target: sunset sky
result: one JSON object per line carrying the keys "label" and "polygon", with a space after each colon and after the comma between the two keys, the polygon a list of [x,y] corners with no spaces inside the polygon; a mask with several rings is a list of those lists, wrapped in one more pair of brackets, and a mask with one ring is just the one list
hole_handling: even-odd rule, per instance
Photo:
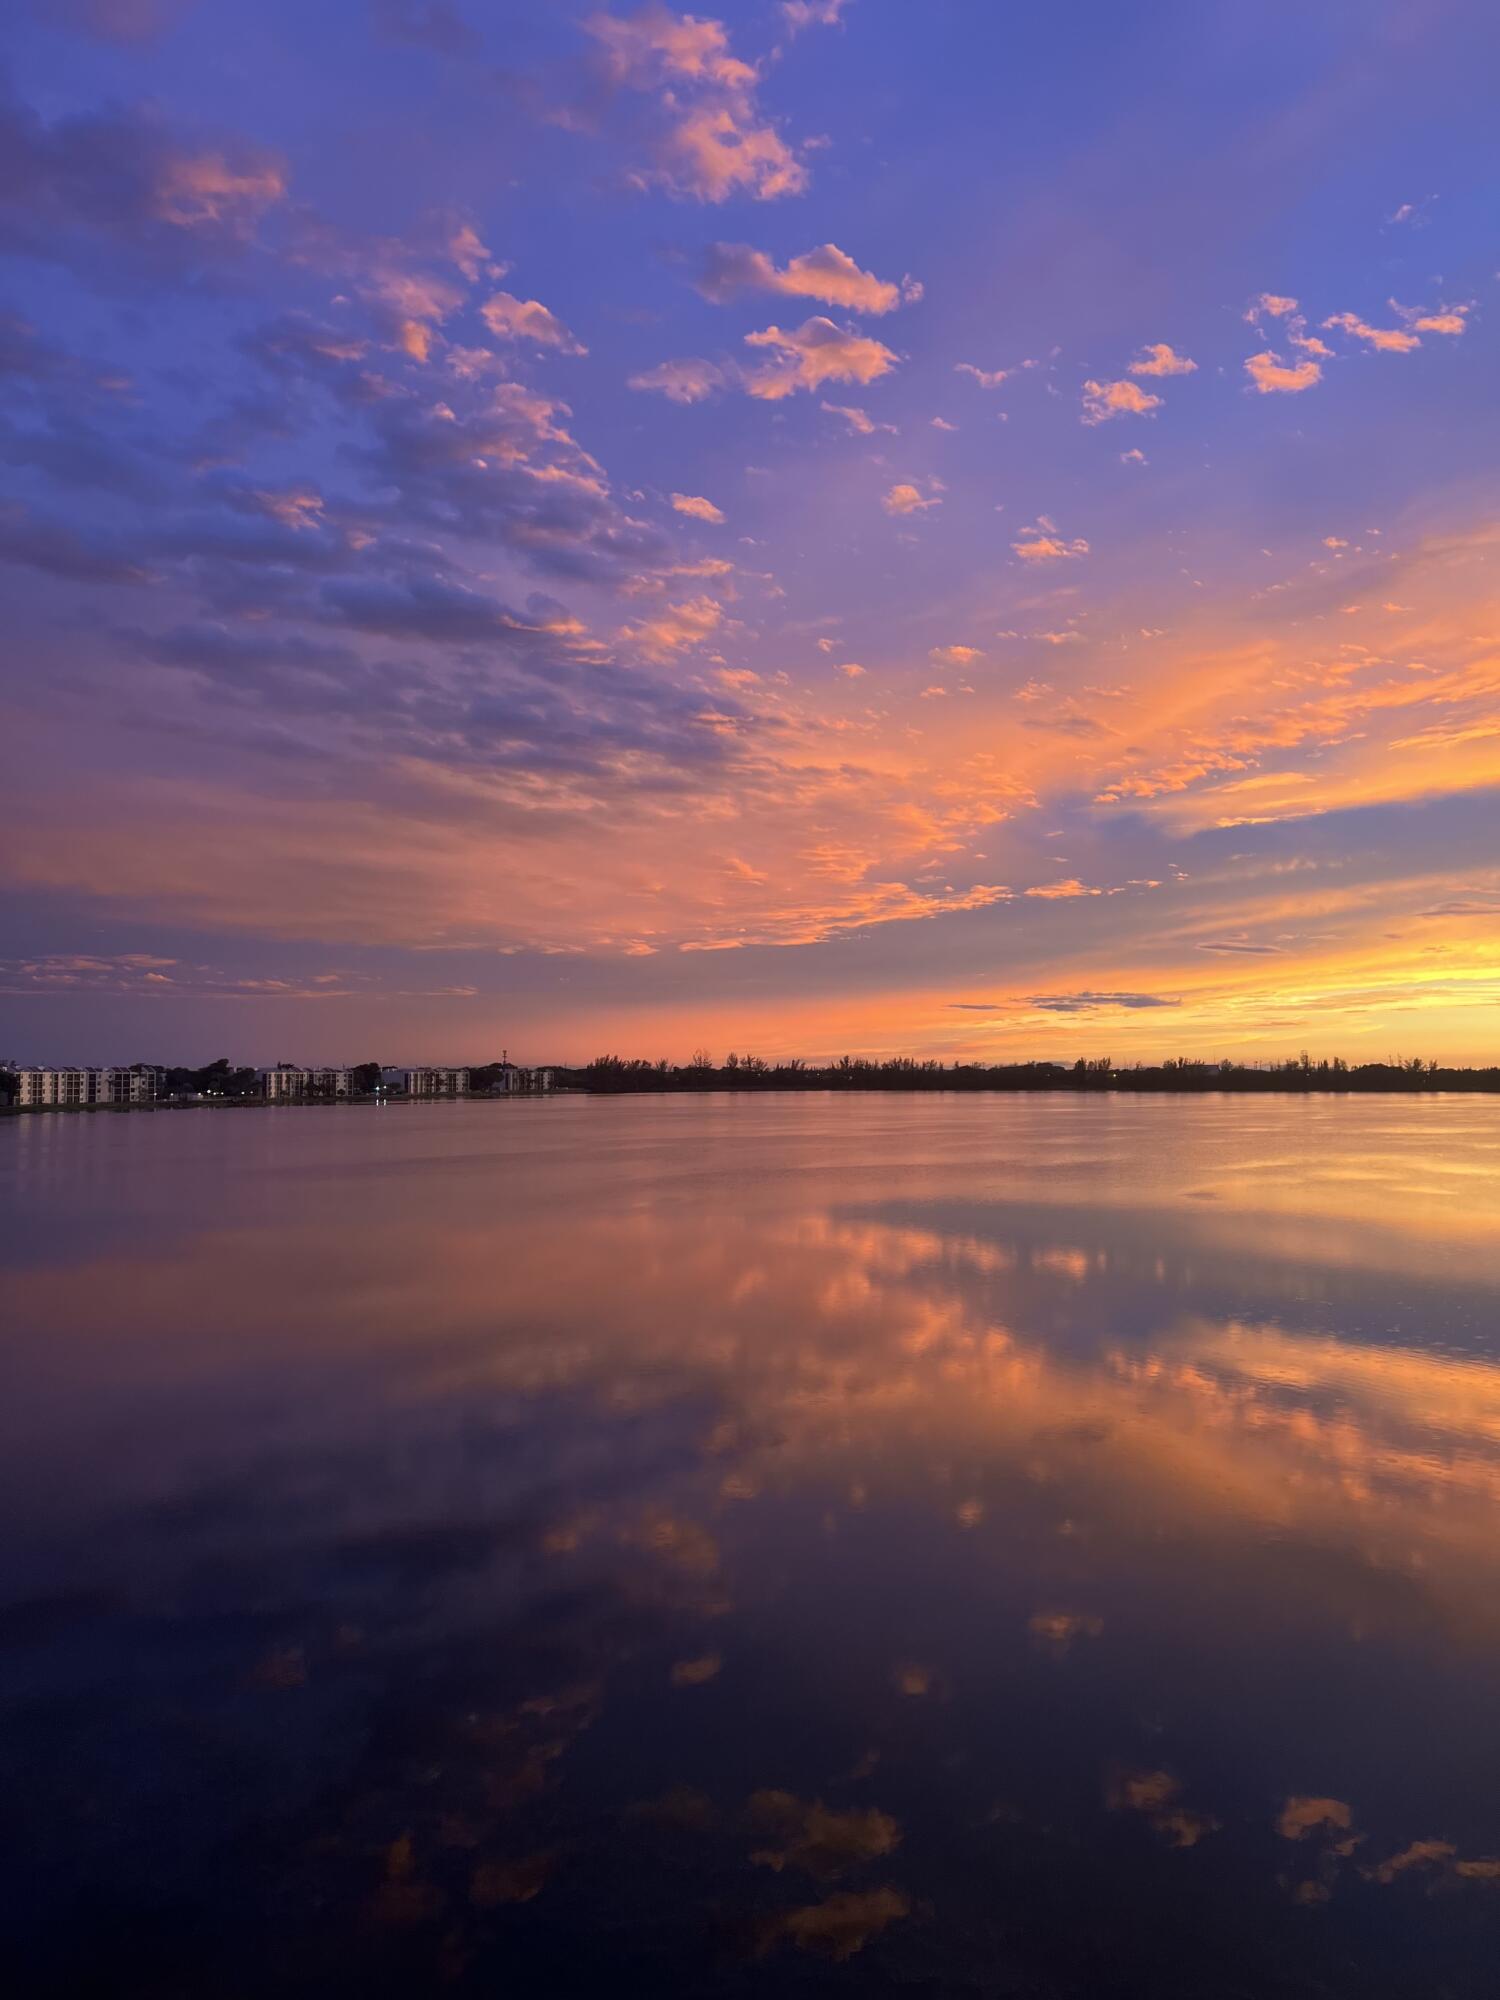
{"label": "sunset sky", "polygon": [[20,0],[0,81],[0,382],[6,477],[0,508],[0,1056],[21,1060],[583,1060],[597,1053],[963,1056],[1500,1056],[1500,13],[1490,0],[1141,1],[745,0],[705,12],[512,0]]}

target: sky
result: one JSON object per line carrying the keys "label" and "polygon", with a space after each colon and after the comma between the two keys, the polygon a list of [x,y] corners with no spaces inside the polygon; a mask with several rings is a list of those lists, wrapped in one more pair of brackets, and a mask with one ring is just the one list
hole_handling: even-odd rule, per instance
{"label": "sky", "polygon": [[21,0],[0,79],[0,588],[0,1056],[20,1061],[583,1061],[596,1054],[1045,1058],[1500,1057],[1500,133],[1500,16],[1489,0],[1145,0],[1130,9],[1096,0],[743,0],[711,11],[502,0]]}

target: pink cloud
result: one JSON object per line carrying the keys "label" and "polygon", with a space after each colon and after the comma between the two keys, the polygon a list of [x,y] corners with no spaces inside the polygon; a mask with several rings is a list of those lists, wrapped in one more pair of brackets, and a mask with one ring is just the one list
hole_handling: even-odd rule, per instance
{"label": "pink cloud", "polygon": [[678,119],[661,143],[659,169],[654,176],[669,192],[716,204],[741,191],[761,201],[803,192],[808,183],[808,172],[770,125],[751,126],[732,103],[701,106]]}
{"label": "pink cloud", "polygon": [[627,386],[633,390],[659,392],[674,402],[692,404],[705,400],[726,384],[728,376],[722,367],[708,360],[689,357],[665,362],[629,377]]}
{"label": "pink cloud", "polygon": [[899,284],[882,280],[865,270],[835,244],[826,243],[791,259],[780,269],[766,253],[743,244],[718,243],[710,246],[697,289],[714,303],[722,303],[745,291],[762,291],[788,296],[811,298],[824,304],[881,315],[921,296],[921,285],[908,277]]}
{"label": "pink cloud", "polygon": [[896,426],[886,423],[878,423],[871,419],[865,411],[856,407],[836,405],[823,400],[820,405],[821,409],[843,419],[852,434],[867,436],[879,431],[896,434]]}
{"label": "pink cloud", "polygon": [[643,88],[670,78],[738,90],[752,87],[758,79],[756,69],[730,55],[727,31],[721,22],[687,15],[677,16],[656,0],[626,18],[600,13],[587,17],[581,25],[605,50],[611,72],[618,81]]}
{"label": "pink cloud", "polygon": [[491,333],[497,338],[528,341],[572,356],[584,356],[588,350],[550,310],[536,300],[523,301],[506,292],[498,292],[480,307],[480,315]]}
{"label": "pink cloud", "polygon": [[1296,311],[1298,303],[1297,298],[1265,292],[1259,295],[1246,310],[1243,316],[1245,320],[1253,324],[1263,317],[1283,318]]}
{"label": "pink cloud", "polygon": [[702,643],[719,627],[723,619],[723,609],[716,601],[704,595],[664,607],[654,616],[620,629],[619,639],[653,661],[661,662]]}
{"label": "pink cloud", "polygon": [[1075,877],[1051,884],[1032,887],[1023,892],[1026,897],[1047,900],[1069,900],[1082,897],[1098,896],[1104,893],[1099,888],[1087,886]]}
{"label": "pink cloud", "polygon": [[1005,369],[987,371],[974,364],[961,362],[954,365],[954,372],[965,373],[972,377],[982,388],[992,389],[1001,385],[1014,371]]}
{"label": "pink cloud", "polygon": [[504,275],[506,267],[493,259],[491,252],[470,224],[462,223],[452,229],[446,247],[450,260],[472,284],[487,272],[495,280]]}
{"label": "pink cloud", "polygon": [[156,191],[156,211],[161,220],[182,228],[227,227],[246,234],[266,209],[284,198],[288,187],[282,167],[268,161],[236,168],[220,153],[212,151],[169,158],[163,165]]}
{"label": "pink cloud", "polygon": [[1178,353],[1168,343],[1156,343],[1147,346],[1140,357],[1130,364],[1129,372],[1134,375],[1161,377],[1187,374],[1197,370],[1197,362]]}
{"label": "pink cloud", "polygon": [[1107,382],[1090,379],[1084,383],[1083,398],[1084,410],[1081,421],[1093,425],[1127,414],[1148,415],[1162,406],[1163,399],[1140,388],[1136,383],[1125,379]]}
{"label": "pink cloud", "polygon": [[725,519],[723,512],[706,497],[673,492],[671,496],[671,504],[678,513],[712,524],[722,524]]}
{"label": "pink cloud", "polygon": [[1354,313],[1346,312],[1330,316],[1321,323],[1324,329],[1341,329],[1353,337],[1364,341],[1378,351],[1393,352],[1408,352],[1420,346],[1421,342],[1417,335],[1398,328],[1380,328],[1373,326]]}
{"label": "pink cloud", "polygon": [[1076,558],[1089,553],[1089,542],[1081,537],[1070,541],[1060,535],[1054,522],[1048,516],[1039,516],[1037,524],[1022,529],[1019,538],[1010,546],[1022,561],[1033,564]]}
{"label": "pink cloud", "polygon": [[317,490],[309,486],[300,486],[278,491],[256,491],[252,497],[258,506],[267,516],[296,531],[315,529],[322,525],[324,502]]}
{"label": "pink cloud", "polygon": [[1465,303],[1454,306],[1443,306],[1431,311],[1395,307],[1398,313],[1420,332],[1429,332],[1452,336],[1460,336],[1466,331],[1468,314],[1474,309],[1471,303]]}
{"label": "pink cloud", "polygon": [[637,186],[659,185],[676,197],[718,204],[739,192],[764,201],[802,192],[808,183],[807,170],[772,125],[763,121],[756,102],[759,70],[730,53],[727,30],[720,21],[675,14],[656,0],[626,18],[600,12],[585,19],[582,26],[602,50],[607,75],[614,84],[654,95],[661,118],[651,146],[651,165],[630,175]]}
{"label": "pink cloud", "polygon": [[1248,357],[1244,364],[1258,393],[1299,393],[1312,387],[1322,379],[1322,368],[1318,361],[1311,359],[1295,364],[1287,364],[1268,350]]}
{"label": "pink cloud", "polygon": [[925,497],[916,485],[906,482],[901,482],[891,486],[883,498],[882,504],[887,512],[897,516],[906,516],[941,506],[941,499],[933,497]]}
{"label": "pink cloud", "polygon": [[772,357],[765,365],[747,374],[744,384],[749,395],[765,400],[780,400],[800,389],[812,390],[829,381],[869,382],[891,371],[898,357],[880,341],[842,329],[823,316],[808,319],[796,330],[784,330],[775,325],[745,336],[746,345],[768,351]]}
{"label": "pink cloud", "polygon": [[839,24],[843,11],[849,0],[780,0],[780,11],[790,31],[794,35],[811,26],[831,26]]}

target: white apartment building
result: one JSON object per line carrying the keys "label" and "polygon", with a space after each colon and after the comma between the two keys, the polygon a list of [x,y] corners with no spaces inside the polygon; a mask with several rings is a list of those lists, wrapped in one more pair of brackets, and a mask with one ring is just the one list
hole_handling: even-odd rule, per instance
{"label": "white apartment building", "polygon": [[138,1105],[155,1103],[157,1078],[152,1068],[98,1067],[66,1068],[40,1066],[17,1069],[18,1103],[22,1108],[71,1108],[98,1105]]}
{"label": "white apartment building", "polygon": [[506,1063],[500,1078],[491,1088],[494,1095],[525,1094],[549,1091],[553,1086],[553,1072],[549,1069],[530,1069]]}
{"label": "white apartment building", "polygon": [[468,1095],[470,1087],[470,1071],[466,1068],[420,1068],[403,1071],[403,1087],[409,1096],[447,1096]]}
{"label": "white apartment building", "polygon": [[268,1101],[299,1101],[312,1098],[323,1099],[348,1098],[351,1088],[349,1069],[333,1067],[310,1068],[289,1064],[279,1064],[259,1071],[264,1095]]}

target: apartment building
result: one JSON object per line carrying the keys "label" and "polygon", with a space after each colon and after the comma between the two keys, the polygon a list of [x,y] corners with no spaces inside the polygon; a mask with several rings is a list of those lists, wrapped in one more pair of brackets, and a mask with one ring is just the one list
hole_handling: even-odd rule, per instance
{"label": "apartment building", "polygon": [[138,1105],[154,1103],[157,1093],[156,1072],[148,1066],[124,1067],[84,1067],[62,1068],[39,1066],[19,1069],[15,1072],[18,1084],[17,1101],[22,1108],[80,1108],[98,1105]]}
{"label": "apartment building", "polygon": [[553,1086],[553,1072],[549,1069],[524,1068],[507,1062],[503,1065],[499,1079],[491,1085],[491,1095],[529,1094],[550,1091]]}
{"label": "apartment building", "polygon": [[333,1067],[311,1068],[282,1063],[259,1071],[264,1095],[268,1101],[296,1101],[348,1098],[351,1090],[349,1069]]}
{"label": "apartment building", "polygon": [[402,1085],[408,1098],[466,1098],[468,1094],[468,1070],[401,1070],[405,1080]]}
{"label": "apartment building", "polygon": [[468,1095],[470,1088],[470,1071],[466,1068],[419,1068],[402,1071],[402,1086],[408,1095],[423,1097]]}

